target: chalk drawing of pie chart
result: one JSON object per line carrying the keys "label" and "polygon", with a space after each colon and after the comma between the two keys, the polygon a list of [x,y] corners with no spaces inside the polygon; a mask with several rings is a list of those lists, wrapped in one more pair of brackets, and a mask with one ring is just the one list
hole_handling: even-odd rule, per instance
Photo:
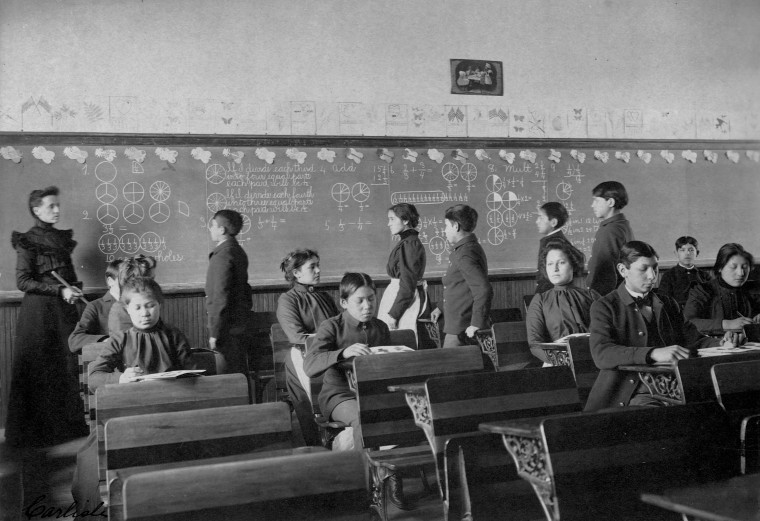
{"label": "chalk drawing of pie chart", "polygon": [[455,181],[459,175],[459,169],[456,164],[450,162],[446,162],[442,167],[441,172],[443,177],[446,181],[451,182]]}
{"label": "chalk drawing of pie chart", "polygon": [[106,183],[110,183],[116,178],[117,174],[117,169],[111,162],[107,161],[102,161],[96,166],[95,170],[95,174],[96,178],[102,182]]}
{"label": "chalk drawing of pie chart", "polygon": [[486,185],[489,191],[495,192],[499,192],[503,186],[501,179],[498,175],[490,175],[486,181]]}
{"label": "chalk drawing of pie chart", "polygon": [[331,191],[331,195],[333,199],[337,202],[342,203],[346,202],[351,195],[351,191],[347,184],[341,183],[335,183],[332,187]]}
{"label": "chalk drawing of pie chart", "polygon": [[99,185],[96,189],[96,196],[98,200],[102,203],[113,203],[118,197],[118,190],[114,184],[104,182]]}
{"label": "chalk drawing of pie chart", "polygon": [[495,210],[490,210],[487,215],[487,222],[489,226],[497,228],[501,226],[503,223],[502,213]]}
{"label": "chalk drawing of pie chart", "polygon": [[120,248],[126,255],[132,255],[138,252],[140,248],[140,238],[137,234],[129,232],[121,236],[119,243]]}
{"label": "chalk drawing of pie chart", "polygon": [[170,209],[168,205],[162,202],[155,202],[149,209],[149,215],[152,221],[159,224],[164,222],[168,220],[170,216]]}
{"label": "chalk drawing of pie chart", "polygon": [[555,190],[557,197],[561,200],[567,200],[571,197],[573,190],[571,185],[565,181],[561,181],[557,186]]}
{"label": "chalk drawing of pie chart", "polygon": [[495,245],[500,245],[504,239],[504,235],[503,231],[499,228],[491,228],[488,233],[487,238],[490,244]]}
{"label": "chalk drawing of pie chart", "polygon": [[111,233],[103,234],[98,241],[98,247],[103,254],[115,254],[119,249],[119,239],[116,235]]}
{"label": "chalk drawing of pie chart", "polygon": [[370,189],[368,185],[362,182],[358,182],[353,185],[352,190],[352,196],[355,201],[362,203],[368,200],[370,195]]}
{"label": "chalk drawing of pie chart", "polygon": [[486,197],[486,201],[487,207],[491,210],[500,210],[502,206],[503,202],[502,196],[498,193],[494,192],[490,192]]}
{"label": "chalk drawing of pie chart", "polygon": [[227,203],[227,199],[223,194],[219,193],[211,193],[207,198],[207,207],[211,213],[215,213],[220,210],[226,208]]}
{"label": "chalk drawing of pie chart", "polygon": [[145,252],[150,253],[157,252],[161,244],[161,238],[154,232],[145,232],[140,238],[140,246]]}
{"label": "chalk drawing of pie chart", "polygon": [[506,208],[510,209],[514,209],[520,202],[519,197],[514,192],[508,191],[502,195],[503,204]]}
{"label": "chalk drawing of pie chart", "polygon": [[226,178],[226,174],[223,166],[218,164],[213,164],[208,166],[206,172],[206,177],[207,181],[213,184],[218,184],[223,182]]}
{"label": "chalk drawing of pie chart", "polygon": [[502,220],[504,224],[508,227],[512,227],[516,226],[519,220],[518,215],[516,211],[512,209],[506,209],[502,214]]}
{"label": "chalk drawing of pie chart", "polygon": [[246,233],[250,231],[251,225],[251,220],[249,216],[245,215],[242,216],[243,220],[243,223],[240,232],[239,232],[241,235]]}
{"label": "chalk drawing of pie chart", "polygon": [[125,184],[122,191],[124,198],[130,203],[138,203],[144,198],[145,192],[144,188],[140,183],[134,182],[130,182]]}
{"label": "chalk drawing of pie chart", "polygon": [[149,187],[150,197],[156,201],[160,202],[164,202],[170,197],[171,193],[171,188],[166,182],[162,181],[156,181]]}
{"label": "chalk drawing of pie chart", "polygon": [[144,218],[145,212],[141,204],[131,203],[125,206],[122,212],[122,216],[128,223],[133,224],[137,224],[141,222]]}
{"label": "chalk drawing of pie chart", "polygon": [[460,175],[463,180],[467,182],[471,182],[475,180],[477,176],[477,168],[474,164],[470,163],[465,163],[460,170]]}
{"label": "chalk drawing of pie chart", "polygon": [[439,236],[435,236],[430,239],[428,245],[431,252],[435,255],[442,255],[446,250],[446,243],[445,239]]}
{"label": "chalk drawing of pie chart", "polygon": [[98,208],[97,213],[97,217],[99,221],[103,224],[107,226],[113,225],[119,218],[119,212],[117,207],[111,204],[103,204]]}

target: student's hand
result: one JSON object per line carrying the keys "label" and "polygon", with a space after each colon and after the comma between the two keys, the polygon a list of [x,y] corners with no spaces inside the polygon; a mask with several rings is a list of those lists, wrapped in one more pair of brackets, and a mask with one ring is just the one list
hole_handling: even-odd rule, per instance
{"label": "student's hand", "polygon": [[433,322],[436,323],[442,314],[442,313],[441,309],[437,307],[436,309],[432,311],[430,317]]}
{"label": "student's hand", "polygon": [[678,345],[672,345],[667,347],[655,348],[649,354],[650,358],[656,362],[663,363],[674,362],[681,359],[689,358],[690,350]]}
{"label": "student's hand", "polygon": [[469,326],[465,331],[466,336],[469,338],[473,338],[476,332],[477,332],[479,328],[475,326]]}
{"label": "student's hand", "polygon": [[64,287],[62,291],[62,297],[67,303],[72,304],[83,295],[81,291],[77,288],[71,287],[73,288],[68,288]]}
{"label": "student's hand", "polygon": [[727,330],[730,329],[741,329],[745,325],[753,323],[753,319],[743,316],[739,316],[741,317],[731,320],[722,320],[723,329]]}
{"label": "student's hand", "polygon": [[139,367],[128,367],[120,377],[119,379],[119,383],[126,383],[130,382],[132,378],[138,377],[143,375],[144,371]]}
{"label": "student's hand", "polygon": [[209,343],[208,341],[209,349],[216,350],[216,343],[217,339],[214,337],[209,337]]}
{"label": "student's hand", "polygon": [[734,347],[742,345],[746,342],[746,337],[743,332],[739,331],[726,331],[723,337],[720,342],[720,345],[726,347]]}
{"label": "student's hand", "polygon": [[398,329],[398,321],[392,317],[388,316],[384,319],[389,329],[390,330],[394,330]]}
{"label": "student's hand", "polygon": [[344,349],[342,355],[345,360],[352,357],[359,356],[369,355],[371,352],[369,348],[366,344],[360,343],[356,343]]}

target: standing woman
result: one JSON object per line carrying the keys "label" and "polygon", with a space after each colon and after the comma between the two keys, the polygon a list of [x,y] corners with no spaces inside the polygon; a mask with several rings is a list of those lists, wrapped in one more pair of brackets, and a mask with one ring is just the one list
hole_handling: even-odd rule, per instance
{"label": "standing woman", "polygon": [[413,204],[400,203],[388,208],[388,226],[392,235],[398,235],[400,239],[390,253],[386,269],[391,280],[383,295],[378,312],[378,318],[386,323],[390,329],[411,329],[417,335],[417,318],[427,310],[428,303],[426,285],[423,280],[426,264],[426,256],[424,248],[419,239],[416,228],[419,222],[419,213]]}
{"label": "standing woman", "polygon": [[[17,446],[43,446],[74,437],[87,435],[88,430],[84,421],[83,406],[78,394],[78,368],[75,356],[67,349],[67,339],[78,321],[78,312],[74,304],[82,295],[76,275],[70,255],[77,243],[72,239],[73,230],[59,230],[53,227],[59,221],[60,211],[57,187],[52,186],[44,189],[32,191],[29,197],[29,207],[36,224],[26,233],[13,232],[11,242],[17,253],[16,281],[18,289],[24,293],[19,312],[14,350],[14,361],[5,434],[7,443]],[[73,287],[67,287],[56,279],[53,271]]]}

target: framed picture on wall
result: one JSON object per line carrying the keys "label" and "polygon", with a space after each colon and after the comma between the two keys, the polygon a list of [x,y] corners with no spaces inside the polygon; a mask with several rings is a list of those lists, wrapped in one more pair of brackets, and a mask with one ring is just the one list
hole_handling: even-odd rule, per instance
{"label": "framed picture on wall", "polygon": [[451,94],[493,95],[498,96],[503,95],[503,69],[502,62],[498,61],[459,59],[450,59],[451,73]]}

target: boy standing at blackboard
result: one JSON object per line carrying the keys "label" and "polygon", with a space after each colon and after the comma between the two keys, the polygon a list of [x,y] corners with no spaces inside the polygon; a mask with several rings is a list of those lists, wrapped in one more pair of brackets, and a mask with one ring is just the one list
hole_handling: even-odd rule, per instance
{"label": "boy standing at blackboard", "polygon": [[[488,268],[485,253],[474,233],[478,218],[477,210],[465,205],[455,205],[446,210],[445,217],[445,236],[451,247],[448,270],[442,280],[444,288],[444,328],[445,338],[442,347],[454,347],[469,344],[477,330],[488,327],[490,320],[489,316],[493,290],[488,279]],[[439,306],[431,314],[431,319],[436,322],[442,313]]]}
{"label": "boy standing at blackboard", "polygon": [[246,340],[248,318],[252,308],[251,288],[248,284],[248,257],[236,239],[244,220],[239,212],[227,209],[217,211],[212,220],[209,228],[211,240],[218,244],[210,254],[205,286],[208,321],[209,347],[219,351],[225,356],[228,373],[242,373],[248,377],[247,350],[249,346]]}
{"label": "boy standing at blackboard", "polygon": [[561,228],[565,225],[569,216],[565,207],[560,202],[548,202],[539,207],[538,216],[536,223],[538,230],[543,236],[540,240],[538,255],[538,273],[536,279],[537,285],[535,293],[542,293],[555,287],[548,279],[544,269],[541,266],[542,253],[547,243],[550,241],[554,242],[559,241],[567,243],[573,250],[577,251],[578,257],[582,261],[581,264],[585,261],[585,256],[573,246],[565,236]]}
{"label": "boy standing at blackboard", "polygon": [[628,204],[628,197],[626,189],[621,183],[614,181],[607,181],[599,184],[592,191],[593,198],[592,207],[595,217],[602,219],[596,234],[588,264],[588,271],[587,284],[588,288],[596,291],[603,296],[615,289],[622,279],[616,268],[621,247],[627,242],[634,240],[634,235],[628,220],[621,211]]}

